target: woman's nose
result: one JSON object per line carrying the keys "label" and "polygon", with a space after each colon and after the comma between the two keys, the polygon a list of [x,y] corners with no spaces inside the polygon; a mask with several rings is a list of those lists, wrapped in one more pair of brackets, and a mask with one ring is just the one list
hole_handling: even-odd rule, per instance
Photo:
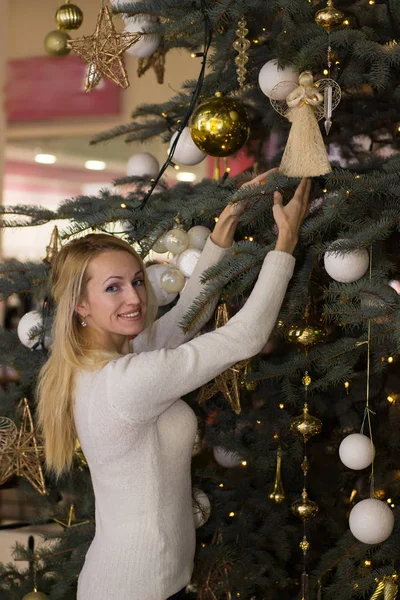
{"label": "woman's nose", "polygon": [[137,290],[133,287],[129,286],[125,296],[127,303],[137,305],[139,305],[141,301],[140,297]]}

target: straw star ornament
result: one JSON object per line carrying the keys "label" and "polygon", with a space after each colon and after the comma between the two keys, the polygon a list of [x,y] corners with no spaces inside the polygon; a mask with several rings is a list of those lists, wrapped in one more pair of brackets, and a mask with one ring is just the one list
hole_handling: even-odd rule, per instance
{"label": "straw star ornament", "polygon": [[93,35],[83,37],[68,41],[68,47],[77,54],[88,64],[88,68],[85,85],[85,91],[89,92],[97,86],[103,76],[108,78],[121,87],[125,89],[129,86],[129,82],[126,70],[123,61],[122,56],[125,51],[140,39],[142,33],[117,33],[112,20],[111,12],[107,6],[102,6],[97,22],[96,29]]}

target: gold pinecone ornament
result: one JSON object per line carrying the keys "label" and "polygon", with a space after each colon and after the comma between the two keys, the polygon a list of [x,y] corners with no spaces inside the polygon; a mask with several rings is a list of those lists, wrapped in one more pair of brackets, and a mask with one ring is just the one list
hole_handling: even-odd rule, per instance
{"label": "gold pinecone ornament", "polygon": [[83,21],[83,13],[80,8],[76,5],[70,3],[70,0],[68,0],[56,11],[56,20],[58,29],[67,31],[74,30],[78,29],[81,25]]}

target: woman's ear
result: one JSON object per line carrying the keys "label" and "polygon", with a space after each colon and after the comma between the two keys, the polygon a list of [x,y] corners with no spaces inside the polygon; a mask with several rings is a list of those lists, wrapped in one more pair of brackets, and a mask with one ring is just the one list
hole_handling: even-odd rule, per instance
{"label": "woman's ear", "polygon": [[83,301],[80,302],[80,303],[75,306],[75,312],[82,318],[86,318],[88,314],[89,311],[88,310],[87,302]]}

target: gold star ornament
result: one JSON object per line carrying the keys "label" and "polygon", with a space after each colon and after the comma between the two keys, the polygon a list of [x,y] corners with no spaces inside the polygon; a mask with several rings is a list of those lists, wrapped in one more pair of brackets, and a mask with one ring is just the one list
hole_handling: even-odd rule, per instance
{"label": "gold star ornament", "polygon": [[[234,365],[224,372],[216,377],[213,381],[207,384],[201,388],[198,399],[199,404],[202,405],[218,393],[221,392],[230,405],[233,411],[237,414],[241,414],[240,393],[242,383],[249,369],[250,360],[244,360]],[[218,306],[215,321],[216,329],[228,323],[229,315],[227,305],[224,303]]]}
{"label": "gold star ornament", "polygon": [[102,6],[97,22],[96,29],[93,35],[87,36],[68,41],[68,47],[77,54],[88,64],[88,68],[85,85],[85,91],[88,92],[95,88],[100,81],[103,75],[124,89],[128,87],[129,83],[126,70],[123,62],[122,55],[126,50],[140,39],[142,33],[117,33],[114,26],[110,10],[107,6]]}
{"label": "gold star ornament", "polygon": [[[7,435],[8,443],[1,447],[0,445],[0,485],[4,483],[14,475],[25,478],[40,494],[45,495],[47,492],[42,467],[44,459],[44,447],[42,441],[36,433],[28,401],[25,397],[18,405],[18,409],[21,415],[21,423],[18,431],[14,423],[8,419]],[[6,421],[3,416],[2,421]]]}

